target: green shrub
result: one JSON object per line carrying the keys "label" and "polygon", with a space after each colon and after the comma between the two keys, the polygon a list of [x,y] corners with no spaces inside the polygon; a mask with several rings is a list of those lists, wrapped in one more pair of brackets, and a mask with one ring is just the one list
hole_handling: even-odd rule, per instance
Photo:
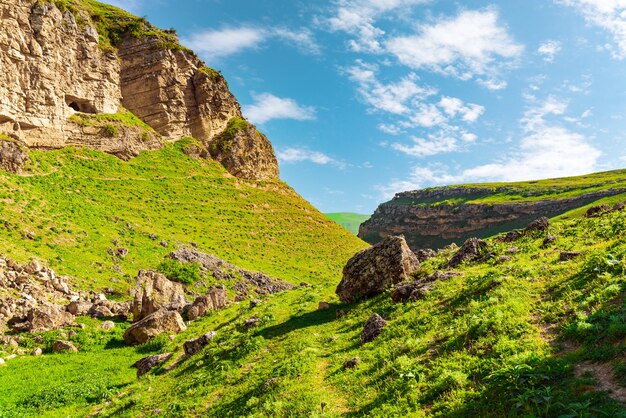
{"label": "green shrub", "polygon": [[170,280],[186,284],[192,284],[201,279],[201,273],[200,266],[197,262],[191,263],[181,263],[175,260],[170,259],[166,259],[157,266],[157,271],[165,275]]}
{"label": "green shrub", "polygon": [[118,127],[112,124],[105,124],[102,129],[103,129],[104,134],[108,137],[112,138],[117,136],[118,134]]}

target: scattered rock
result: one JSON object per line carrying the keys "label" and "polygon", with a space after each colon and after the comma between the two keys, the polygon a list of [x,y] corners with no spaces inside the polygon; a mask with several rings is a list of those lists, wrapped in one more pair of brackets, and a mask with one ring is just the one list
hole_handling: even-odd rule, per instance
{"label": "scattered rock", "polygon": [[182,318],[178,312],[165,309],[161,309],[137,322],[126,330],[123,337],[125,342],[130,345],[142,344],[163,333],[168,332],[176,334],[187,329]]}
{"label": "scattered rock", "polygon": [[32,356],[41,356],[43,354],[43,350],[42,349],[38,347],[39,348],[35,348],[31,353]]}
{"label": "scattered rock", "polygon": [[192,321],[200,317],[204,316],[207,312],[222,309],[228,305],[227,294],[226,290],[224,286],[217,286],[212,288],[208,291],[207,296],[199,297],[190,305],[186,306],[184,310],[189,321]]}
{"label": "scattered rock", "polygon": [[252,309],[256,307],[262,303],[262,301],[257,299],[252,299],[249,304],[249,308]]}
{"label": "scattered rock", "polygon": [[507,262],[512,260],[513,258],[513,257],[506,255],[504,256],[500,256],[496,261],[497,264],[503,264]]}
{"label": "scattered rock", "polygon": [[626,207],[626,202],[619,202],[614,205],[612,209],[614,211],[623,211]]}
{"label": "scattered rock", "polygon": [[347,313],[343,310],[342,309],[338,309],[337,311],[336,309],[336,317],[337,319],[345,317]]}
{"label": "scattered rock", "polygon": [[154,241],[158,239],[158,236],[156,234],[152,233],[149,234],[149,239],[153,240]]}
{"label": "scattered rock", "polygon": [[531,233],[537,231],[545,231],[549,228],[550,224],[550,219],[546,217],[542,217],[534,221],[527,226],[524,231],[526,233]]}
{"label": "scattered rock", "polygon": [[417,258],[420,263],[425,261],[437,255],[437,252],[432,249],[420,249],[415,252],[415,254]]}
{"label": "scattered rock", "polygon": [[120,258],[125,258],[127,255],[129,251],[127,248],[117,248],[115,252],[116,256]]}
{"label": "scattered rock", "polygon": [[558,237],[550,234],[548,234],[544,240],[542,244],[543,247],[546,247],[554,243],[558,240]]}
{"label": "scattered rock", "polygon": [[54,340],[52,347],[52,351],[56,353],[65,352],[77,352],[79,351],[76,346],[72,343],[68,341],[60,340],[56,340],[55,342]]}
{"label": "scattered rock", "polygon": [[520,231],[518,230],[514,230],[507,233],[499,239],[503,242],[512,242],[516,241],[521,238],[524,234]]}
{"label": "scattered rock", "polygon": [[200,351],[212,341],[216,335],[215,331],[211,331],[198,338],[186,341],[183,345],[184,351],[187,356],[192,356]]}
{"label": "scattered rock", "polygon": [[0,169],[14,173],[21,173],[25,164],[29,159],[29,154],[27,148],[16,140],[3,139],[6,137],[0,137],[0,163]]}
{"label": "scattered rock", "polygon": [[260,321],[260,318],[253,316],[245,321],[244,324],[246,328],[249,328],[256,327]]}
{"label": "scattered rock", "polygon": [[421,299],[425,296],[427,292],[431,290],[433,286],[429,283],[426,284],[418,282],[412,282],[408,283],[402,283],[396,286],[392,291],[390,295],[393,302],[396,303],[406,303],[410,301],[416,301]]}
{"label": "scattered rock", "polygon": [[21,324],[16,324],[13,328],[20,330],[31,332],[42,332],[61,328],[73,325],[74,321],[74,317],[71,313],[67,312],[60,307],[55,305],[42,305],[35,308],[31,309],[27,315],[26,322]]}
{"label": "scattered rock", "polygon": [[559,259],[561,261],[567,261],[572,260],[580,256],[581,254],[581,252],[576,252],[567,251],[563,252],[560,252]]}
{"label": "scattered rock", "polygon": [[507,249],[506,252],[510,254],[515,254],[519,252],[519,248],[517,247],[512,246]]}
{"label": "scattered rock", "polygon": [[346,369],[353,369],[357,366],[360,361],[360,358],[358,357],[354,357],[344,362],[342,369],[343,367],[344,371]]}
{"label": "scattered rock", "polygon": [[163,353],[165,354],[151,355],[143,358],[134,363],[131,367],[137,368],[137,378],[142,376],[149,372],[154,368],[164,363],[170,359],[173,353]]}
{"label": "scattered rock", "polygon": [[480,239],[476,238],[469,238],[463,245],[454,255],[449,261],[448,264],[449,267],[457,267],[462,263],[466,261],[479,261],[485,258],[485,252],[489,245],[484,241]]}
{"label": "scattered rock", "polygon": [[404,237],[387,237],[383,241],[368,249],[362,250],[350,259],[343,270],[343,277],[335,292],[343,303],[351,303],[381,293],[396,284],[408,280],[414,272],[418,270],[420,266],[418,259],[409,248]]}
{"label": "scattered rock", "polygon": [[322,301],[318,303],[318,310],[326,310],[330,309],[330,304],[328,302]]}
{"label": "scattered rock", "polygon": [[167,241],[163,240],[161,240],[159,244],[163,247],[167,247],[168,245]]}
{"label": "scattered rock", "polygon": [[79,301],[72,301],[66,306],[66,310],[70,313],[75,316],[84,316],[88,314],[93,304]]}
{"label": "scattered rock", "polygon": [[306,282],[302,281],[301,283],[300,281],[299,287],[302,288],[306,288],[310,287],[310,284]]}
{"label": "scattered rock", "polygon": [[137,322],[145,318],[161,309],[181,311],[187,305],[183,285],[169,280],[162,274],[151,271],[140,270],[137,278],[132,307],[133,321]]}
{"label": "scattered rock", "polygon": [[112,330],[114,327],[115,329],[115,323],[112,321],[105,321],[101,323],[100,328],[104,330]]}
{"label": "scattered rock", "polygon": [[378,314],[374,314],[369,318],[364,327],[361,334],[361,343],[364,344],[370,342],[374,340],[381,334],[383,330],[386,325],[386,321]]}
{"label": "scattered rock", "polygon": [[600,205],[591,206],[586,212],[585,215],[586,218],[593,218],[598,217],[604,214],[611,212],[612,208],[607,204],[602,204]]}

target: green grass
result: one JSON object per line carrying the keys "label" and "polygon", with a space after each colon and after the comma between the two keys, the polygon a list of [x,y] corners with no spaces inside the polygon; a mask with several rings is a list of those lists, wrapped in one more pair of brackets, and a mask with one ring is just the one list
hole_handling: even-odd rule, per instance
{"label": "green grass", "polygon": [[351,232],[355,235],[359,234],[358,233],[360,224],[364,222],[370,218],[370,215],[364,215],[355,213],[345,212],[340,212],[338,213],[326,213],[325,215],[330,219],[342,226]]}
{"label": "green grass", "polygon": [[[548,232],[560,236],[555,248],[583,252],[581,257],[562,264],[553,248],[541,248],[545,233],[531,234],[512,244],[491,241],[492,260],[458,267],[459,276],[438,283],[424,299],[404,305],[392,303],[388,293],[354,305],[342,305],[333,293],[347,258],[366,245],[314,209],[283,183],[247,181],[231,177],[215,162],[190,159],[181,151],[192,143],[189,139],[125,162],[95,151],[70,149],[45,153],[31,152],[30,176],[0,175],[0,208],[4,229],[0,243],[8,255],[25,261],[34,256],[47,260],[58,273],[77,277],[75,285],[87,290],[113,286],[124,295],[139,268],[155,268],[177,244],[191,244],[248,269],[263,271],[295,283],[306,281],[313,285],[271,296],[252,310],[245,301],[197,320],[171,341],[165,337],[135,349],[121,343],[122,323],[111,333],[97,330],[98,320],[83,320],[88,326],[71,338],[81,349],[80,353],[17,358],[0,369],[0,416],[82,416],[97,412],[106,417],[191,416],[250,417],[281,416],[429,416],[448,417],[601,416],[624,417],[624,408],[600,390],[593,376],[576,377],[575,366],[590,360],[611,365],[616,381],[626,385],[626,366],[622,355],[626,347],[626,212],[613,213],[593,220],[571,214],[556,221]],[[137,381],[129,366],[141,356],[154,352],[182,352],[182,342],[216,330],[217,338],[198,355],[174,361]],[[387,317],[389,324],[379,339],[362,346],[358,338],[364,323],[375,312]],[[452,251],[446,251],[422,264],[421,275],[444,269]],[[26,351],[59,337],[57,332],[43,334],[41,343],[26,335],[20,343]],[[114,238],[130,253],[119,261],[107,254]],[[362,360],[354,370],[342,370],[343,362],[357,355]],[[253,315],[261,319],[257,328],[248,329],[242,323]],[[332,309],[317,311],[319,301],[330,301]],[[36,232],[34,241],[24,237],[25,230]],[[501,264],[495,260],[506,254],[513,258]],[[347,313],[339,319],[335,314],[339,308]],[[160,247],[159,240],[167,240],[168,248]]]}

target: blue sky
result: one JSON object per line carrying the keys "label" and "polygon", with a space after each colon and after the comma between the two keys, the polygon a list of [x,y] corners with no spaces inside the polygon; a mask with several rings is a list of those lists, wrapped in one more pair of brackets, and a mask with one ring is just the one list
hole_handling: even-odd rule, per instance
{"label": "blue sky", "polygon": [[533,179],[581,174],[626,167],[626,0],[515,0],[511,1],[377,0],[286,1],[282,0],[114,0],[109,1],[145,17],[158,26],[177,29],[183,43],[196,51],[207,63],[224,74],[248,118],[271,139],[279,158],[282,178],[323,212],[340,211],[372,212],[378,204],[391,198],[396,192],[451,183]]}

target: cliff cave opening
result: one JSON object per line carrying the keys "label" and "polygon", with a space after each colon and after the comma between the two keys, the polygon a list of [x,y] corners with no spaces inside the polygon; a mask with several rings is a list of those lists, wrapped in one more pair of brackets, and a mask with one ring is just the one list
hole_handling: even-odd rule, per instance
{"label": "cliff cave opening", "polygon": [[67,106],[77,112],[94,114],[98,113],[96,108],[90,100],[84,99],[79,98],[74,96],[66,95],[65,99]]}

